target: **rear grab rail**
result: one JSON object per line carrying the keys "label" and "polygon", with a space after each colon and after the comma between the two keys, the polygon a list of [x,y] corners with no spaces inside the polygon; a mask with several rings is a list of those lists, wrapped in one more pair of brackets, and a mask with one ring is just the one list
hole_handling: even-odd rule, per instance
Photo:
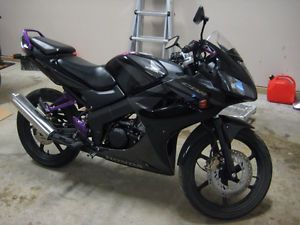
{"label": "rear grab rail", "polygon": [[29,35],[28,36],[28,32],[33,32],[38,33],[41,37],[45,37],[44,36],[40,31],[32,29],[23,29],[22,33],[23,35],[23,39],[21,45],[22,49],[26,48],[27,49],[31,50],[33,46],[32,46]]}

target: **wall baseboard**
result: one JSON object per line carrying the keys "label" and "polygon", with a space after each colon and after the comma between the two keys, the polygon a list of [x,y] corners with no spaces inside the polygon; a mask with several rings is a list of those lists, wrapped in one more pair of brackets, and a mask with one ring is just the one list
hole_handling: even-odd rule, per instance
{"label": "wall baseboard", "polygon": [[[267,94],[267,88],[265,87],[259,86],[255,87],[257,88],[257,92],[260,94]],[[297,91],[296,94],[298,100],[300,100],[300,91]]]}
{"label": "wall baseboard", "polygon": [[1,59],[4,61],[9,61],[18,62],[21,60],[17,59],[16,59],[12,56],[3,56],[2,54]]}
{"label": "wall baseboard", "polygon": [[258,93],[261,94],[267,94],[267,88],[265,87],[260,86],[256,86],[257,90]]}

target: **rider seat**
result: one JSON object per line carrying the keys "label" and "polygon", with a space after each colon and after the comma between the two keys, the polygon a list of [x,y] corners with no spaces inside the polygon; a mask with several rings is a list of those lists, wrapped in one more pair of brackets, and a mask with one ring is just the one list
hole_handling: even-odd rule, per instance
{"label": "rider seat", "polygon": [[43,54],[48,55],[67,54],[71,54],[75,52],[76,51],[73,47],[56,41],[45,37],[32,37],[30,40],[33,46],[40,50]]}
{"label": "rider seat", "polygon": [[74,76],[85,83],[90,87],[95,90],[100,91],[106,91],[112,89],[115,85],[116,84],[114,79],[110,74],[103,66],[99,66],[91,63],[79,57],[73,56],[68,56],[62,58],[58,60],[58,64],[66,71],[71,75]]}
{"label": "rider seat", "polygon": [[[80,80],[91,88],[98,91],[106,91],[112,89],[115,85],[115,81],[114,79],[103,66],[99,66],[91,63],[79,57],[72,55],[60,57],[58,60],[58,63],[67,73],[72,79],[74,77]],[[75,48],[48,38],[40,36],[41,37],[33,37],[30,39],[33,46],[40,50],[43,54],[51,56],[52,55],[56,55],[71,54],[75,52]]]}

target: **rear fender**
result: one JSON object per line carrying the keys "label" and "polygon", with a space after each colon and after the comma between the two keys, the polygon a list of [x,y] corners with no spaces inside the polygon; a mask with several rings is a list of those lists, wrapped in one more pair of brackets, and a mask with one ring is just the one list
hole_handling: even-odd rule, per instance
{"label": "rear fender", "polygon": [[[193,148],[199,144],[199,143],[203,142],[210,143],[212,133],[214,132],[214,127],[208,124],[214,124],[212,123],[201,123],[198,127],[193,130],[193,131],[188,137],[183,145],[179,155],[177,163],[179,166],[183,164],[189,152],[193,151],[197,151],[200,149],[195,148]],[[248,129],[252,129],[253,127],[249,124],[241,120],[232,117],[224,116],[223,115],[219,117],[222,119],[223,126],[223,130],[227,141],[231,142],[234,138],[241,130],[246,128]]]}

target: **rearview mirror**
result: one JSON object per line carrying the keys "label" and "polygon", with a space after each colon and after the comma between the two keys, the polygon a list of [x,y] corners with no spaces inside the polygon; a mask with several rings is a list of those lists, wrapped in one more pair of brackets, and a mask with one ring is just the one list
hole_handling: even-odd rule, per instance
{"label": "rearview mirror", "polygon": [[209,19],[205,17],[205,15],[204,8],[201,6],[200,6],[197,11],[193,20],[193,21],[195,24],[199,24],[203,21]]}
{"label": "rearview mirror", "polygon": [[177,45],[178,44],[179,36],[175,36],[170,39],[168,41],[165,47],[165,49],[168,49],[173,47]]}

